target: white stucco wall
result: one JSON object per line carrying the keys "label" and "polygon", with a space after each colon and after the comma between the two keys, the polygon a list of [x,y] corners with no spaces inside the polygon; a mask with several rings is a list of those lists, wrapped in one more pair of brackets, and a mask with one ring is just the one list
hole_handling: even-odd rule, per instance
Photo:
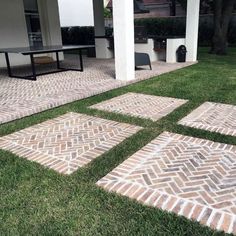
{"label": "white stucco wall", "polygon": [[169,63],[176,63],[177,61],[177,56],[176,52],[179,47],[179,46],[184,45],[186,44],[186,40],[185,38],[181,38],[177,39],[178,38],[174,39],[167,39],[167,45],[166,52],[167,50],[166,58],[166,62]]}
{"label": "white stucco wall", "polygon": [[133,8],[134,10],[133,0],[113,0],[113,10],[114,32],[115,58],[115,63],[116,79],[121,80],[131,80],[135,79],[135,74],[134,67],[135,69],[134,49],[134,19]]}
{"label": "white stucco wall", "polygon": [[61,25],[62,27],[73,26],[92,26],[94,25],[93,14],[93,1],[91,0],[58,0],[59,5],[60,17]]}
{"label": "white stucco wall", "polygon": [[[59,12],[58,0],[38,0],[40,17],[41,24],[43,37],[43,44],[46,45],[62,45],[61,30]],[[55,53],[53,54],[49,54],[49,56],[52,56],[55,60],[56,58]],[[63,59],[63,53],[60,53],[60,59]]]}
{"label": "white stucco wall", "polygon": [[[61,25],[62,27],[75,26],[94,26],[93,7],[93,0],[58,0],[59,6],[60,17]],[[108,4],[110,0],[104,0],[104,8]]]}
{"label": "white stucco wall", "polygon": [[[24,10],[23,0],[1,0],[0,3],[0,48],[19,47],[25,47],[29,46],[26,24]],[[38,0],[43,37],[44,45],[60,45],[62,42],[61,37],[60,24],[57,0]],[[21,65],[29,63],[28,57],[15,54],[10,54],[11,65]],[[4,55],[0,53],[0,67],[5,67],[6,65]]]}
{"label": "white stucco wall", "polygon": [[104,0],[104,7],[106,7],[110,1],[111,0]]}
{"label": "white stucco wall", "polygon": [[[0,3],[0,48],[19,47],[25,47],[29,46],[26,26],[24,13],[23,2],[22,0],[1,0]],[[12,64],[23,64],[28,62],[27,58],[23,56],[17,55],[13,55],[15,56],[10,55],[10,57]],[[6,63],[5,62],[5,58],[3,54],[0,54],[0,67],[5,67]]]}
{"label": "white stucco wall", "polygon": [[149,55],[151,62],[158,61],[158,53],[154,51],[154,40],[152,39],[148,39],[148,42],[146,43],[135,44],[135,52],[145,53],[149,54]]}
{"label": "white stucco wall", "polygon": [[44,45],[60,45],[62,44],[61,33],[60,23],[59,14],[59,9],[57,0],[38,0],[40,17],[41,24],[43,36]]}
{"label": "white stucco wall", "polygon": [[188,51],[186,59],[188,61],[193,62],[197,61],[198,42],[199,22],[200,1],[201,0],[188,0],[187,9],[186,31],[186,46]]}

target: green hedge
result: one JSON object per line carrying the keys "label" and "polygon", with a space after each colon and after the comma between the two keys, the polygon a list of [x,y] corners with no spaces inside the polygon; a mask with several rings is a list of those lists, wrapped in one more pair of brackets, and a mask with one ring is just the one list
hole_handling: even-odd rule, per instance
{"label": "green hedge", "polygon": [[93,44],[95,43],[94,36],[94,27],[64,27],[61,29],[62,35],[62,40],[64,45],[86,45]]}
{"label": "green hedge", "polygon": [[[178,36],[185,35],[186,21],[186,17],[179,17],[177,18],[160,18],[138,19],[135,20],[135,25],[141,26],[145,26],[149,35],[166,36]],[[65,28],[62,28],[62,36],[64,44],[94,44],[94,27],[69,27]],[[200,16],[199,31],[199,46],[208,46],[211,44],[211,40],[213,35],[213,16]],[[234,16],[231,21],[230,25],[229,34],[229,43],[236,46],[236,17]],[[112,30],[107,27],[106,32],[107,36],[108,35],[112,34]]]}
{"label": "green hedge", "polygon": [[[77,45],[79,44],[84,45],[95,44],[95,36],[94,27],[62,27],[61,30],[62,36],[62,40],[64,45]],[[106,28],[106,35],[112,35],[113,31],[114,30],[110,28]]]}
{"label": "green hedge", "polygon": [[[177,18],[161,18],[157,19],[153,18],[149,19],[140,19],[135,21],[135,25],[144,26],[145,26],[149,35],[168,36],[183,36],[185,35],[186,23],[186,18],[184,17],[179,17]],[[211,18],[205,18],[205,17],[200,19],[199,30],[199,44],[202,46],[206,46],[210,45],[213,34],[213,23]]]}
{"label": "green hedge", "polygon": [[[176,18],[159,18],[141,19],[135,20],[135,24],[137,25],[141,25],[145,26],[149,35],[155,35],[164,36],[168,35],[173,36],[185,35],[186,22],[186,18],[184,17],[178,17]],[[213,16],[205,15],[207,16],[202,16],[200,17],[199,26],[199,45],[202,46],[210,46],[214,31],[213,24]],[[228,40],[229,44],[234,45],[236,45],[236,16],[234,15],[231,20],[228,35]]]}
{"label": "green hedge", "polygon": [[185,25],[186,25],[182,18],[174,18],[176,19],[170,18],[149,18],[147,19],[139,19],[135,20],[135,25],[140,26],[145,26],[149,35],[167,36],[168,35],[174,36],[179,35],[184,35],[185,33]]}

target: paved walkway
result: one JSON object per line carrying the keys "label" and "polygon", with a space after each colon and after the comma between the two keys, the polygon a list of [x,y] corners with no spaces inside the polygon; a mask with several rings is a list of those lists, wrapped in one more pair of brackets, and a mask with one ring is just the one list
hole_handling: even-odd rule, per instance
{"label": "paved walkway", "polygon": [[[96,183],[106,190],[115,192],[129,197],[147,205],[169,211],[198,221],[215,229],[236,234],[236,146],[228,145],[172,133],[165,132],[133,155],[103,178]],[[41,164],[63,174],[71,174],[79,168],[83,167],[99,156],[103,154],[143,128],[135,126],[76,113],[69,113],[59,117],[0,138],[0,148],[11,152],[21,157]],[[67,72],[39,77],[37,82],[8,78],[5,72],[0,73],[0,107],[0,124],[54,107],[120,87],[189,65],[190,64],[177,64],[153,63],[154,71],[144,70],[136,72],[137,81],[127,82],[114,80],[114,60],[105,60],[85,59],[85,73],[73,72]],[[129,93],[95,105],[90,108],[150,119],[155,121],[169,114],[179,107],[187,102],[187,100],[132,93]],[[216,103],[206,102],[180,121],[179,124],[229,135],[236,136],[236,106]],[[26,68],[17,68],[19,73],[24,73]]]}
{"label": "paved walkway", "polygon": [[141,129],[140,127],[89,116],[75,113],[69,113],[62,116],[45,122],[25,129],[15,133],[0,138],[0,148],[11,152],[23,158],[34,161],[63,174],[70,174],[77,170],[79,167],[83,167],[97,157],[108,151],[115,146]]}
{"label": "paved walkway", "polygon": [[[158,75],[191,65],[191,63],[177,64],[169,64],[162,62],[153,63],[153,70],[151,71],[147,69],[136,71],[136,80],[127,82],[114,80],[114,60],[101,60],[90,58],[85,58],[85,70],[83,73],[71,71],[60,73],[40,76],[36,82],[11,78],[8,78],[6,70],[0,70],[0,104],[1,108],[0,115],[0,124],[27,116],[55,107],[88,97],[123,86]],[[29,71],[24,67],[16,68],[17,73],[23,74]],[[69,65],[77,66],[78,62],[73,58],[73,61],[68,62],[67,59],[64,63]],[[37,68],[38,71],[43,71],[51,68],[53,66],[46,66],[44,65]]]}
{"label": "paved walkway", "polygon": [[101,180],[96,183],[108,191],[112,191],[137,200],[147,205],[160,208],[198,221],[215,229],[222,230],[229,233],[236,233],[236,170],[236,146],[228,145],[176,134],[165,132],[146,146],[129,158]]}
{"label": "paved walkway", "polygon": [[188,116],[182,119],[179,123],[179,124],[191,127],[205,130],[213,132],[216,132],[227,135],[236,136],[236,106],[224,104],[208,102],[206,102],[199,107],[188,115]]}
{"label": "paved walkway", "polygon": [[91,106],[90,108],[112,112],[120,113],[125,115],[129,115],[142,118],[151,119],[152,121],[156,121],[162,118],[172,112],[180,106],[186,103],[187,100],[172,98],[156,96],[148,95],[137,93],[128,93],[121,96],[116,97],[107,101]]}

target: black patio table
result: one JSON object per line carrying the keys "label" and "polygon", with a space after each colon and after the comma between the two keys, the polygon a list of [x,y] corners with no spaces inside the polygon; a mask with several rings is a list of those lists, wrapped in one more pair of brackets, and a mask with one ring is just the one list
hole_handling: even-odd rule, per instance
{"label": "black patio table", "polygon": [[[8,72],[9,77],[24,79],[33,80],[37,80],[37,76],[66,71],[70,70],[83,72],[83,65],[82,50],[95,47],[95,45],[74,45],[70,46],[50,46],[34,47],[30,47],[10,48],[0,49],[0,53],[4,53],[6,61]],[[25,76],[13,75],[9,57],[9,53],[17,54],[21,54],[25,56],[30,56],[31,67],[32,73],[31,75]],[[36,73],[34,58],[34,55],[40,54],[44,54],[45,53],[56,53],[56,58],[57,70],[41,73]],[[79,51],[80,65],[80,69],[68,68],[62,68],[60,65],[59,56],[59,52],[71,51],[75,51],[77,50]]]}

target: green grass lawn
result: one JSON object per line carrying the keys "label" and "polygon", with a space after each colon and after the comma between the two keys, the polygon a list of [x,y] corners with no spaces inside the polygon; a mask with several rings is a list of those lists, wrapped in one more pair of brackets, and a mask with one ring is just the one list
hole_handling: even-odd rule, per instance
{"label": "green grass lawn", "polygon": [[[144,127],[144,129],[103,155],[98,158],[84,168],[79,170],[70,176],[62,176],[51,170],[46,169],[39,165],[17,157],[9,152],[0,151],[0,235],[127,235],[182,235],[191,236],[224,235],[224,233],[216,232],[195,222],[156,209],[143,206],[127,198],[105,192],[94,184],[105,175],[130,156],[164,131],[169,131],[236,145],[236,138],[219,134],[198,130],[177,125],[177,122],[205,101],[223,102],[236,105],[236,50],[231,49],[228,56],[220,57],[207,54],[207,49],[200,49],[199,64],[167,74],[123,88],[112,91],[84,100],[72,103],[71,104],[0,126],[0,135],[2,136],[58,116],[69,111],[79,112],[114,120],[138,125]],[[155,95],[189,99],[189,102],[168,116],[156,122],[93,110],[89,110],[88,106],[128,92],[137,92]]]}

